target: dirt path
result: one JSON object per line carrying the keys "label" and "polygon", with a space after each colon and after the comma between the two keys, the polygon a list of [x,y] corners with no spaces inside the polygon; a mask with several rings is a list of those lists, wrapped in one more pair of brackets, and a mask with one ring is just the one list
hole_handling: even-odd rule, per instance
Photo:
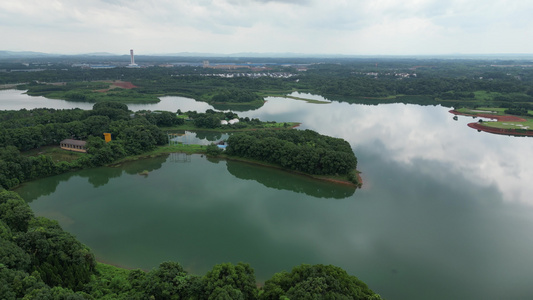
{"label": "dirt path", "polygon": [[112,85],[120,88],[129,89],[137,88],[138,87],[134,85],[130,82],[118,81],[114,81]]}
{"label": "dirt path", "polygon": [[109,82],[110,84],[109,88],[106,89],[96,90],[96,92],[107,92],[112,89],[118,88],[127,89],[131,89],[136,88],[138,87],[134,85],[130,82],[118,81],[119,80],[115,81]]}
{"label": "dirt path", "polygon": [[455,115],[459,115],[470,116],[487,118],[494,119],[497,121],[502,122],[524,122],[528,120],[516,116],[506,115],[497,115],[485,113],[473,114],[469,114],[458,112],[454,110],[450,110],[449,112]]}

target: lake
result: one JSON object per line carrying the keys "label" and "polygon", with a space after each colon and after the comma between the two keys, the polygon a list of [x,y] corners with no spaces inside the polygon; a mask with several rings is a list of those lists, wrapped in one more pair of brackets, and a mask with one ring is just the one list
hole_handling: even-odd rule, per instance
{"label": "lake", "polygon": [[[150,269],[167,260],[179,261],[190,272],[203,274],[216,263],[244,261],[251,264],[259,281],[270,278],[273,274],[302,263],[338,265],[362,280],[387,299],[527,299],[532,297],[533,254],[533,161],[528,159],[533,149],[533,139],[494,135],[473,130],[465,125],[473,118],[460,116],[456,122],[445,107],[396,104],[370,106],[334,102],[318,104],[297,100],[271,97],[263,107],[253,111],[239,112],[239,116],[258,118],[265,121],[302,121],[301,129],[311,129],[327,135],[344,138],[350,143],[358,159],[364,183],[362,190],[321,182],[273,169],[232,161],[208,159],[200,155],[175,154],[128,163],[116,168],[100,168],[65,174],[27,183],[17,189],[37,214],[58,220],[62,226],[91,248],[100,260],[130,268]],[[163,97],[151,110],[204,110],[212,107],[204,103],[181,97]],[[51,107],[60,101],[26,96],[19,91],[0,91],[0,105],[13,102]],[[219,138],[199,135],[198,140]],[[144,170],[150,171],[147,176],[137,175]]]}

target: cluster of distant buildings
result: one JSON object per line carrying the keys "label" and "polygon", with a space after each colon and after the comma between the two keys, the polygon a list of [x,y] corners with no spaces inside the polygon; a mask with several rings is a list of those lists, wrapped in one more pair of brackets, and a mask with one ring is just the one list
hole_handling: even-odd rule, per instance
{"label": "cluster of distant buildings", "polygon": [[72,67],[79,67],[85,69],[112,69],[117,67],[114,65],[95,64],[88,64],[82,63],[84,64],[72,64]]}
{"label": "cluster of distant buildings", "polygon": [[285,72],[262,72],[258,73],[234,73],[206,74],[202,74],[202,76],[211,76],[216,77],[231,78],[240,77],[257,78],[261,77],[280,78],[289,78],[293,76],[296,76],[296,74],[289,73]]}
{"label": "cluster of distant buildings", "polygon": [[491,67],[506,68],[513,68],[518,67],[525,68],[529,68],[533,67],[533,65],[527,64],[517,65],[519,64],[505,65],[496,65],[492,64],[494,65],[490,65]]}
{"label": "cluster of distant buildings", "polygon": [[417,77],[416,73],[411,73],[413,74],[407,73],[388,73],[384,75],[394,75],[396,77],[404,78]]}
{"label": "cluster of distant buildings", "polygon": [[361,75],[371,76],[377,78],[380,74],[386,76],[392,76],[397,77],[400,79],[406,78],[417,77],[417,74],[415,73],[399,73],[391,72],[387,73],[369,72],[359,72],[356,74],[363,74]]}
{"label": "cluster of distant buildings", "polygon": [[299,65],[291,64],[265,63],[216,63],[212,64],[207,60],[203,60],[203,68],[220,69],[227,70],[246,69],[250,69],[253,71],[260,71],[265,69],[269,66],[295,67],[300,71],[306,71],[308,64],[304,65],[298,64]]}

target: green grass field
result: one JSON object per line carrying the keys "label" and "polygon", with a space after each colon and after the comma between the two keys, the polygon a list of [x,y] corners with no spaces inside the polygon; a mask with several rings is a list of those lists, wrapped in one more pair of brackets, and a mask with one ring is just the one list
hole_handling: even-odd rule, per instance
{"label": "green grass field", "polygon": [[474,115],[482,113],[485,114],[504,115],[505,108],[482,107],[481,107],[479,107],[475,109],[468,108],[464,108],[456,109],[456,111],[466,114],[470,114]]}
{"label": "green grass field", "polygon": [[533,130],[533,119],[529,119],[528,121],[524,122],[483,122],[483,125],[485,125],[489,127],[505,129],[516,129]]}
{"label": "green grass field", "polygon": [[490,92],[482,90],[474,92],[475,98],[477,100],[487,101],[491,101],[495,98],[494,97],[501,95],[500,93],[494,92]]}

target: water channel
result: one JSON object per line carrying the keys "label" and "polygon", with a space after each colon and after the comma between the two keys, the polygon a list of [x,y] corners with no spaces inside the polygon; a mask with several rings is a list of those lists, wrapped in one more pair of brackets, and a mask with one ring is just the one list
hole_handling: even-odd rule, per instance
{"label": "water channel", "polygon": [[[476,131],[466,126],[473,118],[461,117],[455,122],[445,107],[396,104],[369,106],[334,102],[321,104],[282,98],[269,98],[267,103],[259,109],[238,114],[263,120],[302,122],[302,128],[349,140],[357,157],[364,182],[363,188],[358,190],[316,181],[277,170],[231,161],[208,159],[202,156],[175,154],[125,164],[117,168],[99,168],[61,175],[27,183],[17,190],[30,204],[35,213],[58,220],[63,227],[92,249],[100,260],[130,268],[150,269],[167,260],[180,261],[190,272],[203,274],[216,263],[245,261],[252,264],[259,282],[301,263],[338,265],[367,283],[374,290],[387,299],[524,299],[532,297],[533,254],[533,160],[527,159],[533,149],[533,139],[493,135]],[[0,91],[1,109],[31,108],[38,106],[49,107],[79,104],[26,96],[19,91]],[[163,97],[161,102],[148,108],[129,105],[130,109],[196,110],[201,111],[210,108],[208,104],[181,97]],[[147,176],[138,175],[143,170],[151,171]]]}

